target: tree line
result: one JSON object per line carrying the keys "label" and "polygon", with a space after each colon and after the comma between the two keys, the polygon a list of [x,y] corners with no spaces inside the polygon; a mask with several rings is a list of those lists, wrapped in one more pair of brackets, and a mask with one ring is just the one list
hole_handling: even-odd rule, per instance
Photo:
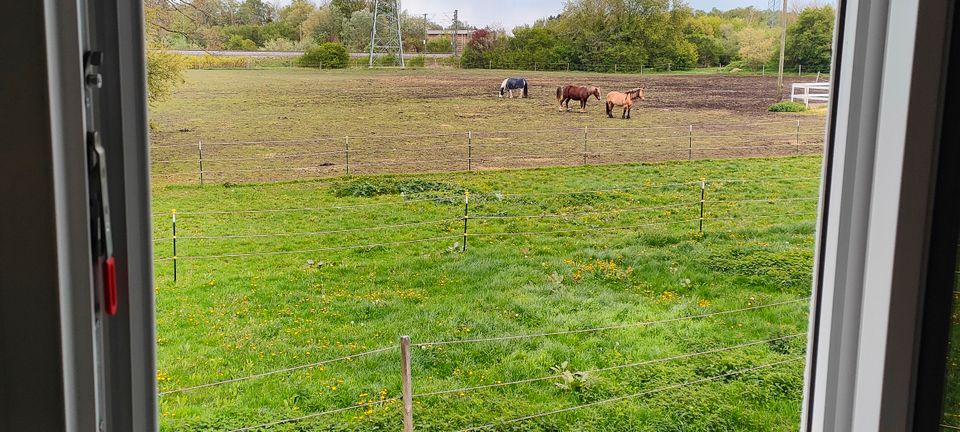
{"label": "tree line", "polygon": [[[635,68],[640,66],[681,69],[724,65],[754,69],[777,66],[779,54],[779,13],[747,7],[723,11],[700,11],[692,9],[681,0],[570,0],[559,15],[543,18],[532,25],[518,27],[509,32],[501,28],[485,28],[474,32],[472,40],[463,53],[462,64],[467,67],[531,67],[605,70],[612,67]],[[145,0],[148,26],[154,45],[177,49],[201,49],[303,51],[320,44],[330,42],[342,44],[349,52],[367,51],[373,19],[370,0],[327,0],[315,5],[309,0],[294,0],[283,6],[263,0]],[[820,5],[821,0],[799,0],[801,6],[788,13],[786,61],[789,66],[803,65],[808,71],[827,71],[830,65],[834,10],[830,5]],[[405,52],[451,52],[450,38],[425,41],[425,31],[451,29],[454,24],[443,25],[403,10],[401,18]],[[469,24],[461,22],[455,24],[460,29],[471,29]]]}
{"label": "tree line", "polygon": [[[156,44],[173,49],[243,50],[304,51],[317,45],[329,42],[340,43],[353,53],[368,50],[373,21],[372,3],[367,0],[328,0],[317,5],[309,0],[293,0],[285,6],[260,0],[146,0],[147,24]],[[450,52],[452,48],[450,39],[424,42],[425,30],[442,30],[453,27],[453,22],[446,26],[402,10],[401,23],[405,52]],[[459,21],[458,28],[469,28],[468,24]]]}
{"label": "tree line", "polygon": [[[541,19],[534,24],[513,29],[512,35],[486,29],[474,33],[463,54],[462,63],[465,67],[523,68],[564,69],[607,71],[617,68],[622,71],[644,67],[680,69],[721,66],[758,70],[765,67],[775,69],[779,62],[780,40],[779,13],[747,7],[724,11],[713,10],[708,12],[694,10],[680,1],[656,0],[571,0],[559,15]],[[785,61],[789,67],[803,66],[805,70],[829,72],[835,11],[830,5],[803,8],[788,14]]]}

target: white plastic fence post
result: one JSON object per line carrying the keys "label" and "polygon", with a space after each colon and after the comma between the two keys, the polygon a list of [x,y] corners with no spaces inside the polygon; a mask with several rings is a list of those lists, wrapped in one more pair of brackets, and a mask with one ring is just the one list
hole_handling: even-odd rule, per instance
{"label": "white plastic fence post", "polygon": [[176,208],[171,209],[172,223],[172,255],[173,275],[173,279],[176,284],[177,280],[177,240],[176,217]]}
{"label": "white plastic fence post", "polygon": [[692,160],[692,153],[693,145],[692,147],[693,139],[693,125],[689,125],[688,142],[688,160]]}
{"label": "white plastic fence post", "polygon": [[700,210],[699,225],[699,233],[702,234],[703,232],[704,211],[705,201],[705,179],[702,179],[700,184],[701,188]]}
{"label": "white plastic fence post", "polygon": [[402,385],[403,419],[403,432],[413,432],[414,428],[413,419],[413,408],[412,397],[413,393],[412,386],[410,342],[410,336],[401,336],[400,341]]}
{"label": "white plastic fence post", "polygon": [[801,123],[799,119],[797,121],[796,130],[796,134],[797,154],[801,153],[801,148],[800,131]]}
{"label": "white plastic fence post", "polygon": [[465,252],[467,247],[467,236],[469,213],[469,191],[465,191],[464,196],[464,205],[463,228],[462,247],[461,252]]}

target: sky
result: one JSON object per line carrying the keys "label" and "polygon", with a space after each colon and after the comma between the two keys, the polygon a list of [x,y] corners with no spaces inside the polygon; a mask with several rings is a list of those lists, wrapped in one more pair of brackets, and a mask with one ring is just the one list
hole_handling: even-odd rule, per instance
{"label": "sky", "polygon": [[[532,24],[536,19],[559,13],[563,7],[565,0],[401,0],[401,7],[413,15],[427,13],[431,20],[440,23],[448,23],[453,19],[453,10],[458,9],[460,21],[479,27],[499,25],[508,30],[519,25]],[[751,5],[765,10],[767,6],[767,0],[686,0],[690,6],[697,9],[709,10],[715,7],[722,10]]]}

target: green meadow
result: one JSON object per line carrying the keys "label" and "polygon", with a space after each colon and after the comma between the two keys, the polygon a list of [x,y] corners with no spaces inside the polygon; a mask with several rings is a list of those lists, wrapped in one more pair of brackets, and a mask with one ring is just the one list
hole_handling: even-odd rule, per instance
{"label": "green meadow", "polygon": [[[814,156],[783,157],[449,173],[344,177],[300,182],[198,185],[157,184],[153,193],[161,429],[167,431],[233,430],[266,424],[260,431],[395,431],[401,428],[399,337],[411,336],[415,426],[420,431],[496,430],[505,431],[796,431],[800,416],[816,212],[821,158]],[[177,210],[177,282],[173,280],[172,208]],[[382,352],[331,362],[324,361],[383,348]]]}

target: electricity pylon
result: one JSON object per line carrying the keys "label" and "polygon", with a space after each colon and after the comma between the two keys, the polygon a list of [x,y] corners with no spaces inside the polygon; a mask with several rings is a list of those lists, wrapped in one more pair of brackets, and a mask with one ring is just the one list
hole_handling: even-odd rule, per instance
{"label": "electricity pylon", "polygon": [[401,13],[400,0],[374,0],[373,21],[370,43],[369,68],[376,66],[378,57],[391,56],[395,57],[395,65],[404,67],[403,51],[401,31]]}

